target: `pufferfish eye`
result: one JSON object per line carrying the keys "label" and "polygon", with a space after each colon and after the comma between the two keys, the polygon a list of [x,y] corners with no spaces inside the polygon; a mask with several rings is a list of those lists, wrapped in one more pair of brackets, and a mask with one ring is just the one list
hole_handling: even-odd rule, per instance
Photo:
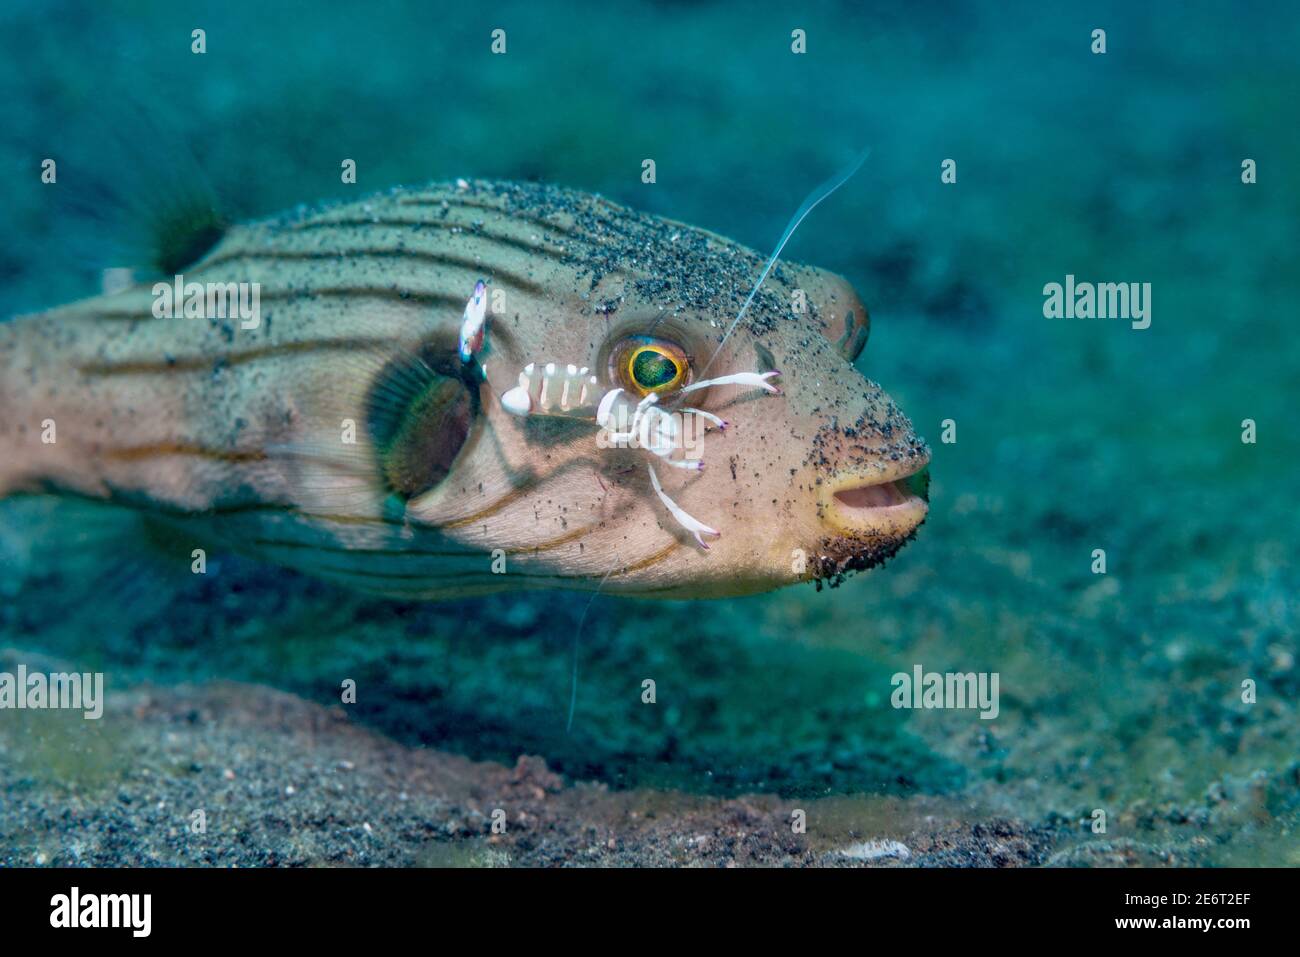
{"label": "pufferfish eye", "polygon": [[684,385],[690,367],[687,355],[681,347],[666,340],[636,336],[615,352],[613,369],[624,387],[643,396],[650,393],[662,393],[672,391]]}

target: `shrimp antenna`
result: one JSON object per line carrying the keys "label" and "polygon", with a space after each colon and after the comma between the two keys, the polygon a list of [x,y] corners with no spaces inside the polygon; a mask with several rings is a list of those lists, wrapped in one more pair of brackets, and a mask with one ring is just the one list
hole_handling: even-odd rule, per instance
{"label": "shrimp antenna", "polygon": [[869,156],[870,147],[864,149],[843,169],[824,182],[811,192],[791,218],[774,250],[735,319],[731,323],[715,351],[699,374],[703,377],[744,315],[785,246],[805,217],[819,204],[838,189],[853,176]]}
{"label": "shrimp antenna", "polygon": [[566,734],[571,732],[576,707],[578,676],[578,652],[585,622],[591,607],[603,588],[609,577],[619,567],[616,563],[609,569],[601,580],[598,587],[588,600],[581,615],[572,645],[571,686],[570,700],[566,728]]}

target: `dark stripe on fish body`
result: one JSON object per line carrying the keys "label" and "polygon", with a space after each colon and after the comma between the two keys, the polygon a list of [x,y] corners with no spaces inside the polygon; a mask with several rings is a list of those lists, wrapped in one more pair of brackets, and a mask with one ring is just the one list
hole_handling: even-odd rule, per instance
{"label": "dark stripe on fish body", "polygon": [[168,360],[128,360],[87,364],[79,367],[79,371],[87,375],[102,376],[145,374],[163,374],[174,372],[209,371],[216,365],[233,366],[264,358],[300,354],[308,355],[331,352],[350,352],[391,346],[391,340],[377,338],[309,340],[290,342],[241,351],[223,353],[215,359],[211,356],[175,358]]}
{"label": "dark stripe on fish body", "polygon": [[[307,301],[316,297],[351,297],[359,300],[370,298],[416,306],[441,306],[463,311],[468,296],[450,292],[415,291],[394,286],[374,287],[359,286],[290,288],[286,289],[266,288],[266,283],[259,295],[260,302],[294,302],[300,300]],[[186,321],[183,317],[167,320],[161,320],[150,311],[142,312],[137,309],[120,312],[99,309],[95,315],[99,319],[120,321]],[[239,316],[230,316],[230,321],[239,322]]]}
{"label": "dark stripe on fish body", "polygon": [[[675,542],[663,549],[635,563],[617,568],[611,572],[596,572],[572,574],[551,573],[547,574],[536,574],[524,572],[509,572],[508,575],[528,580],[581,581],[597,582],[615,578],[659,564],[680,547],[680,543]],[[459,580],[480,578],[486,581],[494,581],[502,577],[490,572],[448,573],[429,576],[429,580],[445,580],[452,582]],[[643,592],[647,594],[659,591],[671,591],[680,586],[673,585],[658,589],[650,589]],[[419,593],[419,589],[394,589],[398,591]],[[344,570],[343,575],[351,574]]]}
{"label": "dark stripe on fish body", "polygon": [[[421,549],[412,547],[394,548],[380,548],[337,546],[277,539],[262,539],[253,540],[254,545],[274,548],[305,549],[320,551],[325,553],[388,556],[460,557],[468,555],[477,557],[490,556],[490,551],[471,549],[456,551],[441,551]],[[524,555],[551,550],[586,536],[599,525],[594,523],[556,538],[529,546],[505,550],[506,555]],[[420,526],[434,531],[441,526]]]}
{"label": "dark stripe on fish body", "polygon": [[473,524],[496,513],[509,504],[517,500],[535,488],[540,480],[534,478],[528,480],[512,489],[495,502],[468,516],[446,522],[438,527],[445,529],[455,529],[465,527]]}
{"label": "dark stripe on fish body", "polygon": [[[402,206],[423,206],[442,207],[445,203],[452,208],[465,208],[486,211],[513,221],[524,222],[565,235],[571,235],[573,231],[569,226],[552,222],[540,216],[521,212],[512,212],[495,205],[465,199],[455,202],[431,196],[405,196],[399,198],[398,204]],[[471,225],[466,229],[473,234],[477,234],[477,230]]]}
{"label": "dark stripe on fish body", "polygon": [[[339,578],[356,578],[364,580],[387,579],[398,581],[417,580],[430,582],[445,581],[463,581],[478,578],[488,581],[496,581],[505,576],[490,571],[461,571],[430,573],[397,573],[330,566],[314,565],[311,570]],[[552,573],[541,574],[516,571],[505,573],[510,577],[527,580],[576,581],[599,581],[620,576],[655,565],[664,560],[679,546],[675,544],[635,564],[618,568],[611,572],[597,572],[570,574]],[[407,589],[394,589],[394,591],[411,591]]]}
{"label": "dark stripe on fish body", "polygon": [[312,250],[250,250],[237,248],[214,256],[186,274],[186,278],[202,274],[213,267],[240,260],[290,261],[343,260],[354,258],[377,258],[412,259],[445,266],[464,269],[477,275],[487,275],[495,282],[499,279],[535,295],[542,295],[545,291],[542,285],[532,280],[500,269],[472,258],[415,249],[375,249],[367,248],[342,250],[337,252]]}
{"label": "dark stripe on fish body", "polygon": [[370,228],[381,226],[418,231],[422,229],[457,230],[465,236],[506,245],[524,252],[557,259],[567,256],[567,251],[559,247],[489,232],[481,229],[475,230],[458,223],[445,223],[420,219],[381,218],[371,219],[343,219],[312,221],[293,225],[292,229],[297,232],[334,228]]}
{"label": "dark stripe on fish body", "polygon": [[211,460],[238,463],[265,461],[268,457],[264,450],[227,450],[175,443],[160,443],[154,445],[132,446],[105,450],[100,453],[104,458],[120,461],[137,461],[156,457],[178,455],[195,456]]}

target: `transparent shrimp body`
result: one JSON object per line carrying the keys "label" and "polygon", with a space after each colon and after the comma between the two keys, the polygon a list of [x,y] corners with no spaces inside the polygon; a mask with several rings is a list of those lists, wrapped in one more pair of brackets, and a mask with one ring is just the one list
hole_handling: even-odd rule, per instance
{"label": "transparent shrimp body", "polygon": [[502,395],[501,402],[506,410],[518,416],[541,415],[594,418],[597,401],[601,398],[602,391],[598,378],[586,367],[550,362],[546,363],[529,363],[519,375],[518,385]]}
{"label": "transparent shrimp body", "polygon": [[[621,387],[602,392],[599,380],[586,368],[567,363],[529,363],[519,375],[518,384],[500,397],[503,409],[521,417],[536,415],[592,419],[600,429],[598,441],[601,448],[639,448],[675,468],[697,471],[704,468],[702,435],[709,425],[725,430],[727,423],[709,411],[687,407],[670,411],[659,406],[660,394],[652,392],[637,401]],[[705,549],[709,548],[702,535],[718,536],[722,533],[689,515],[664,492],[652,464],[648,467],[653,490],[672,516]],[[762,374],[740,373],[694,383],[671,394],[674,400],[692,391],[715,385],[743,385],[759,387],[776,394],[779,390],[767,381],[780,373],[770,372]]]}

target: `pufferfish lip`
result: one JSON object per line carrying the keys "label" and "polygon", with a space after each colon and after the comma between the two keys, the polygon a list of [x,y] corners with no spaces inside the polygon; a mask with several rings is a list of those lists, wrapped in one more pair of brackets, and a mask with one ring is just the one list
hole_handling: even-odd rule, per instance
{"label": "pufferfish lip", "polygon": [[819,489],[820,509],[824,524],[842,534],[852,536],[872,535],[902,538],[914,531],[924,520],[928,511],[926,495],[929,455],[924,455],[880,469],[855,468],[837,471],[824,479]]}

